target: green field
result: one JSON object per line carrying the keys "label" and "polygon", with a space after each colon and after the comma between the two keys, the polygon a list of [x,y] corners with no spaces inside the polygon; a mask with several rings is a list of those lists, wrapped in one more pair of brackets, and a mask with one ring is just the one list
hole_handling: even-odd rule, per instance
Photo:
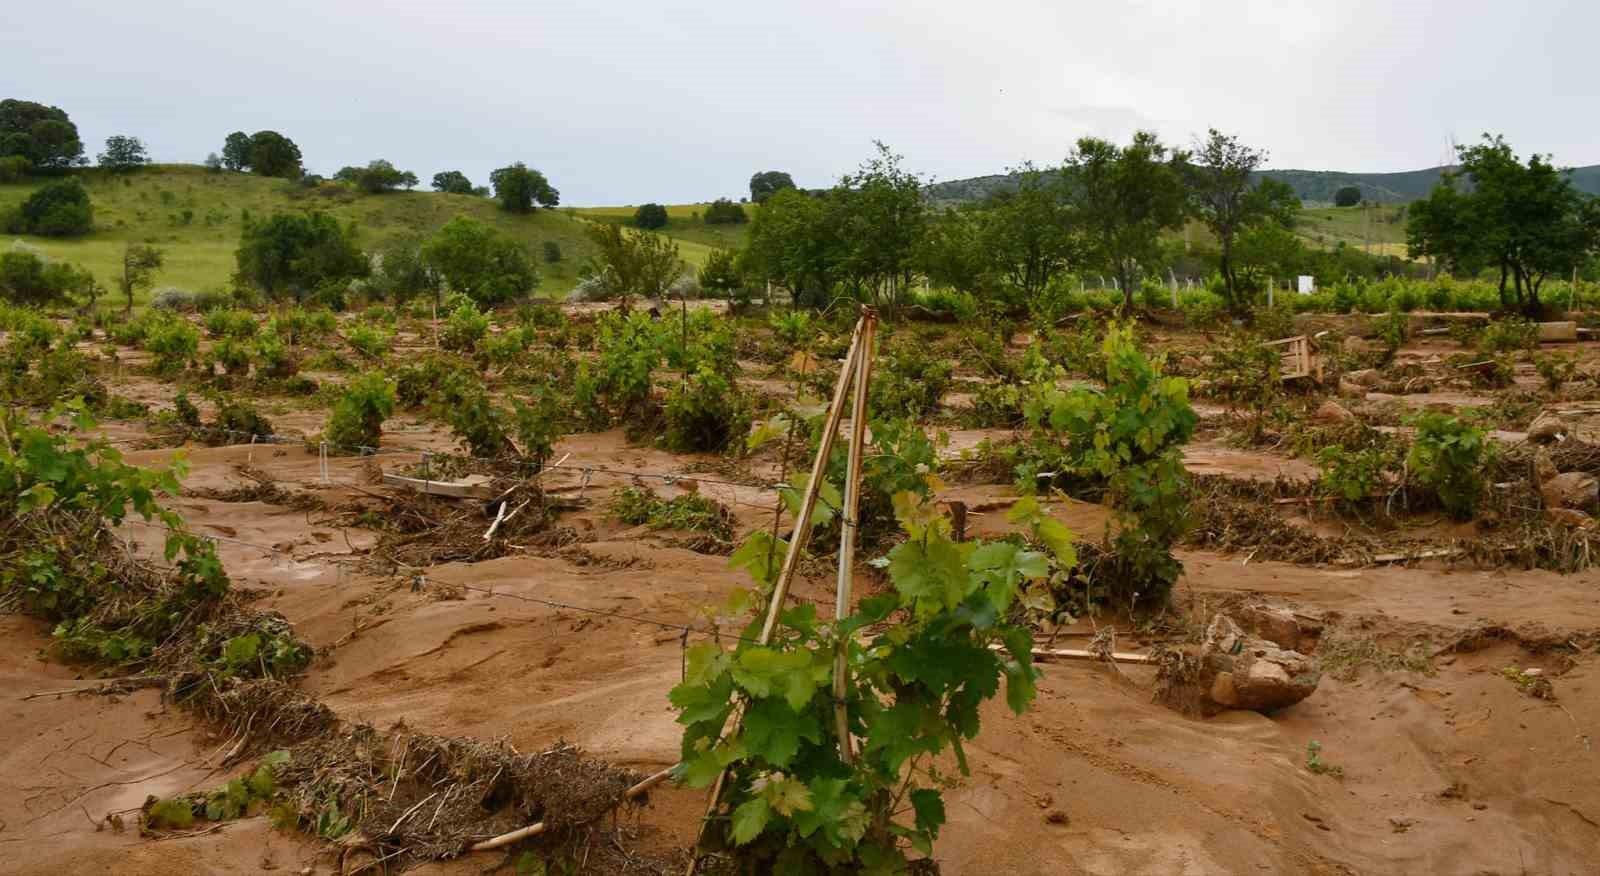
{"label": "green field", "polygon": [[[564,211],[542,210],[528,216],[505,213],[487,198],[418,191],[365,195],[348,186],[328,184],[312,190],[287,181],[231,172],[214,172],[192,165],[161,165],[119,178],[92,171],[79,174],[93,201],[96,231],[81,238],[64,239],[9,235],[43,250],[52,257],[81,265],[94,273],[107,289],[115,289],[123,247],[129,242],[151,243],[165,251],[166,263],[154,283],[197,291],[227,287],[235,267],[234,255],[245,211],[256,218],[281,211],[320,210],[357,225],[360,245],[372,251],[397,234],[429,234],[457,215],[469,215],[521,240],[537,263],[541,277],[538,295],[552,297],[563,295],[577,282],[578,265],[594,250],[583,234],[583,222]],[[0,187],[0,211],[14,207],[44,182],[36,180]],[[564,258],[556,264],[544,263],[542,249],[544,241],[557,242]]]}

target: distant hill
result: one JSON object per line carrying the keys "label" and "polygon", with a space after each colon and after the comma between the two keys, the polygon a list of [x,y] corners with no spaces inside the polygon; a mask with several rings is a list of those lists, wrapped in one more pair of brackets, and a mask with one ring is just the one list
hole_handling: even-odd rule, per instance
{"label": "distant hill", "polygon": [[[1405,203],[1425,197],[1448,168],[1442,166],[1412,171],[1385,173],[1361,173],[1290,169],[1265,171],[1257,175],[1280,180],[1290,185],[1306,205],[1331,204],[1338,189],[1351,184],[1360,189],[1364,199],[1376,203]],[[930,199],[935,205],[950,206],[985,198],[1015,186],[1015,176],[999,174],[935,183],[926,188]],[[1572,176],[1575,187],[1589,194],[1600,196],[1600,164],[1573,169]]]}

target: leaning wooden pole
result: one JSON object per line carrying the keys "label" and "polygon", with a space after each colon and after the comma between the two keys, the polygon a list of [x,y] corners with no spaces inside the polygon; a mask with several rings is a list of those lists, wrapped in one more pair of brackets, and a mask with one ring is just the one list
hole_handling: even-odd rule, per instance
{"label": "leaning wooden pole", "polygon": [[[757,641],[761,645],[767,645],[774,634],[791,582],[812,527],[812,517],[845,404],[845,399],[862,353],[862,339],[867,318],[864,314],[858,321],[828,410],[818,450],[796,520],[784,562],[772,591],[764,624]],[[693,876],[698,866],[698,848],[705,826],[718,807],[727,776],[725,768],[712,786],[706,814],[699,829],[686,873]],[[728,735],[737,733],[742,721],[742,703],[731,716],[731,728],[724,731]]]}
{"label": "leaning wooden pole", "polygon": [[[870,382],[877,317],[873,308],[863,308],[861,349],[856,369],[849,450],[841,519],[841,531],[836,592],[835,621],[841,621],[850,614],[853,567],[857,528],[861,472],[866,429],[868,393]],[[841,636],[835,645],[833,684],[836,728],[842,761],[847,765],[853,762],[852,742],[849,727],[847,703],[848,681],[848,641]]]}

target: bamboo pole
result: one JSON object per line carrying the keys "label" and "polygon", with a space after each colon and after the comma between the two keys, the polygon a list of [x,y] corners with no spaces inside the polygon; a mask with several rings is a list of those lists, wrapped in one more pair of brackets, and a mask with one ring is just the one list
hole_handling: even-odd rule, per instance
{"label": "bamboo pole", "polygon": [[[852,578],[858,514],[861,470],[867,417],[867,402],[877,318],[874,309],[865,307],[862,314],[863,333],[855,380],[848,462],[842,513],[835,614],[836,623],[850,614]],[[833,681],[836,727],[842,760],[847,766],[854,761],[847,712],[848,642],[841,638],[836,642]]]}
{"label": "bamboo pole", "polygon": [[[768,645],[774,632],[791,582],[812,526],[811,519],[831,451],[842,416],[845,397],[860,356],[863,332],[867,319],[865,315],[858,321],[827,413],[818,451],[796,520],[784,562],[772,592],[765,621],[757,642],[761,645]],[[716,811],[727,777],[727,770],[723,769],[713,785],[705,817],[702,821],[695,842],[696,851],[705,825]],[[732,729],[724,732],[736,733],[742,722],[742,708],[736,708],[732,716]],[[693,849],[686,876],[693,876],[697,869],[699,857]]]}

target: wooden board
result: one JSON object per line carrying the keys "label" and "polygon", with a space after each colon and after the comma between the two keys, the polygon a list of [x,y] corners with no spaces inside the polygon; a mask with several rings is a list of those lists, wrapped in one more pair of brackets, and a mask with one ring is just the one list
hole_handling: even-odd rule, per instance
{"label": "wooden board", "polygon": [[494,493],[487,478],[480,476],[472,476],[462,481],[448,481],[426,480],[385,473],[382,478],[383,485],[401,487],[430,495],[454,498],[490,499],[494,497]]}
{"label": "wooden board", "polygon": [[1578,338],[1577,324],[1572,321],[1559,321],[1557,322],[1542,322],[1538,324],[1539,334],[1540,343],[1563,342],[1575,342]]}

